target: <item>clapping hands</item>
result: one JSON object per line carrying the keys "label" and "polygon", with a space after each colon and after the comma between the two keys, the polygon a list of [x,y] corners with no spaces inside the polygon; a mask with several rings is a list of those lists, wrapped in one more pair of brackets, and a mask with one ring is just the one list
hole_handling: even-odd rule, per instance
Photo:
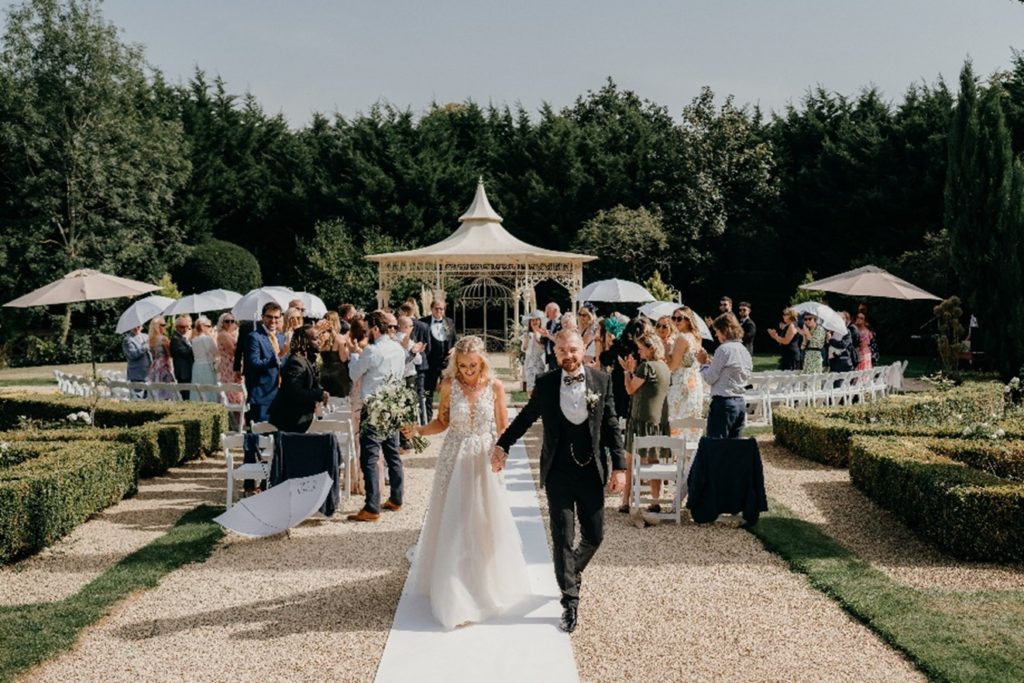
{"label": "clapping hands", "polygon": [[703,365],[709,363],[709,356],[706,350],[700,347],[694,354],[696,359],[699,364]]}

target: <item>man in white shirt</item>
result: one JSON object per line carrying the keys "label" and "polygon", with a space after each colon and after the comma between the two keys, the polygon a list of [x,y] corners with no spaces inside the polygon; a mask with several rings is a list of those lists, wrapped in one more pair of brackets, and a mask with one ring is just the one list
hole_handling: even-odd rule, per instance
{"label": "man in white shirt", "polygon": [[[378,521],[381,508],[392,511],[400,510],[403,498],[403,469],[399,451],[399,433],[379,434],[372,429],[361,429],[360,440],[360,463],[365,485],[365,505],[359,512],[348,516],[351,521]],[[349,371],[353,383],[361,378],[361,397],[364,403],[371,396],[385,383],[394,379],[402,381],[405,369],[406,351],[391,336],[397,329],[394,319],[382,311],[375,311],[366,318],[370,343],[361,354],[350,362]],[[387,466],[390,485],[390,497],[384,504],[380,505],[380,484],[377,464],[382,452]],[[364,424],[367,419],[367,412],[364,406],[361,418]]]}

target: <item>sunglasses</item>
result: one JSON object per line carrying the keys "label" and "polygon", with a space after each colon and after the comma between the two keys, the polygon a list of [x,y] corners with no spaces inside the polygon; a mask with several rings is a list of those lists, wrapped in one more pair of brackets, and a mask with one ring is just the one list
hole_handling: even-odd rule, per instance
{"label": "sunglasses", "polygon": [[686,318],[685,316],[679,315],[678,316],[674,315],[673,317],[672,315],[672,320],[676,322],[680,322],[687,319]]}
{"label": "sunglasses", "polygon": [[225,324],[233,324],[237,322],[235,319],[226,319],[222,322]]}
{"label": "sunglasses", "polygon": [[661,323],[663,324],[658,324],[656,327],[659,329],[670,329],[670,325],[666,323]]}
{"label": "sunglasses", "polygon": [[399,329],[397,325],[389,325],[387,326],[389,330],[397,330]]}

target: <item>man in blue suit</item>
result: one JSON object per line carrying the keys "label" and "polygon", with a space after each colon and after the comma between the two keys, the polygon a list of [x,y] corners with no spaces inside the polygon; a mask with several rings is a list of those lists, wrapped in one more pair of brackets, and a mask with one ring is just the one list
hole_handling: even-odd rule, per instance
{"label": "man in blue suit", "polygon": [[248,420],[253,423],[267,420],[270,407],[278,391],[281,365],[281,351],[285,344],[284,335],[278,331],[282,324],[282,311],[280,305],[274,302],[265,304],[262,310],[262,324],[256,325],[253,331],[246,339],[246,347],[244,359],[244,374],[248,397],[249,407]]}

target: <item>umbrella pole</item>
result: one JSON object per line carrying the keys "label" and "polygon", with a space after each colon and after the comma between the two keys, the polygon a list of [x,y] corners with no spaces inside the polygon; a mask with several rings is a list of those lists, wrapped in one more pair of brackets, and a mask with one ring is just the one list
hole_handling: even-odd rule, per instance
{"label": "umbrella pole", "polygon": [[85,304],[86,308],[86,319],[89,331],[89,342],[90,356],[92,367],[92,397],[90,407],[90,424],[95,425],[95,415],[99,397],[98,380],[96,361],[95,341],[92,306],[90,301],[86,300]]}

